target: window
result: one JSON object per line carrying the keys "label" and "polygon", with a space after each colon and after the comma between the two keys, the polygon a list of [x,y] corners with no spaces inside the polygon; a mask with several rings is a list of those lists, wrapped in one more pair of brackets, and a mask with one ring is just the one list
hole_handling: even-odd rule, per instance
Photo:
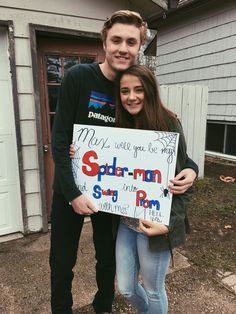
{"label": "window", "polygon": [[96,61],[96,56],[76,55],[72,56],[68,55],[69,56],[62,55],[58,56],[52,55],[46,55],[45,58],[46,63],[47,83],[48,104],[51,129],[52,126],[56,109],[58,94],[62,79],[69,68],[79,63],[92,63]]}
{"label": "window", "polygon": [[225,123],[214,121],[208,121],[207,123],[206,144],[206,150],[217,152],[230,155],[235,155],[236,157],[236,123]]}

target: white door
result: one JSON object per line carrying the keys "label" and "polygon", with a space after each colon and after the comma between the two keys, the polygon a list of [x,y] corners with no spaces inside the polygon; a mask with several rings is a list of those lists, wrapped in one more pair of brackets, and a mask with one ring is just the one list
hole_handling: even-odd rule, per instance
{"label": "white door", "polygon": [[0,26],[0,235],[4,235],[16,232],[23,231],[22,212],[21,204],[20,187],[18,164],[17,154],[16,137],[14,114],[12,92],[11,78],[8,54],[8,39],[6,29]]}

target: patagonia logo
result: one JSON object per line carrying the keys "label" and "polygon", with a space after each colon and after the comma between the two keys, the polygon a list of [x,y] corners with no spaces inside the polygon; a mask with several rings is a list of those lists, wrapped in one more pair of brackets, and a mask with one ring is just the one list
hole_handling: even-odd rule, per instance
{"label": "patagonia logo", "polygon": [[101,109],[114,110],[115,106],[114,97],[101,93],[93,91],[91,91],[90,99],[89,103],[88,108]]}

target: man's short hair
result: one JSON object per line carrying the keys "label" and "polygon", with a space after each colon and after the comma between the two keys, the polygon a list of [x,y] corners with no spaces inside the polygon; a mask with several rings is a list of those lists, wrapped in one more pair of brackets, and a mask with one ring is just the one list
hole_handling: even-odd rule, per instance
{"label": "man's short hair", "polygon": [[138,12],[127,10],[121,10],[114,12],[111,17],[106,20],[104,24],[101,32],[103,43],[105,43],[107,36],[108,31],[112,28],[113,25],[117,23],[133,25],[140,29],[140,34],[141,44],[144,44],[147,34],[147,23],[143,20],[141,16]]}

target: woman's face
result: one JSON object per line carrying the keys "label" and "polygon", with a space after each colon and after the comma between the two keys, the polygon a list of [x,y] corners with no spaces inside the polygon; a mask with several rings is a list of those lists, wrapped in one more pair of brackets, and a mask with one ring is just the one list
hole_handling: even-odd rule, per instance
{"label": "woman's face", "polygon": [[130,114],[134,116],[141,112],[143,108],[144,104],[144,90],[140,80],[137,76],[132,75],[128,74],[124,74],[126,75],[123,75],[120,81],[120,96],[121,102],[125,110],[127,110]]}

